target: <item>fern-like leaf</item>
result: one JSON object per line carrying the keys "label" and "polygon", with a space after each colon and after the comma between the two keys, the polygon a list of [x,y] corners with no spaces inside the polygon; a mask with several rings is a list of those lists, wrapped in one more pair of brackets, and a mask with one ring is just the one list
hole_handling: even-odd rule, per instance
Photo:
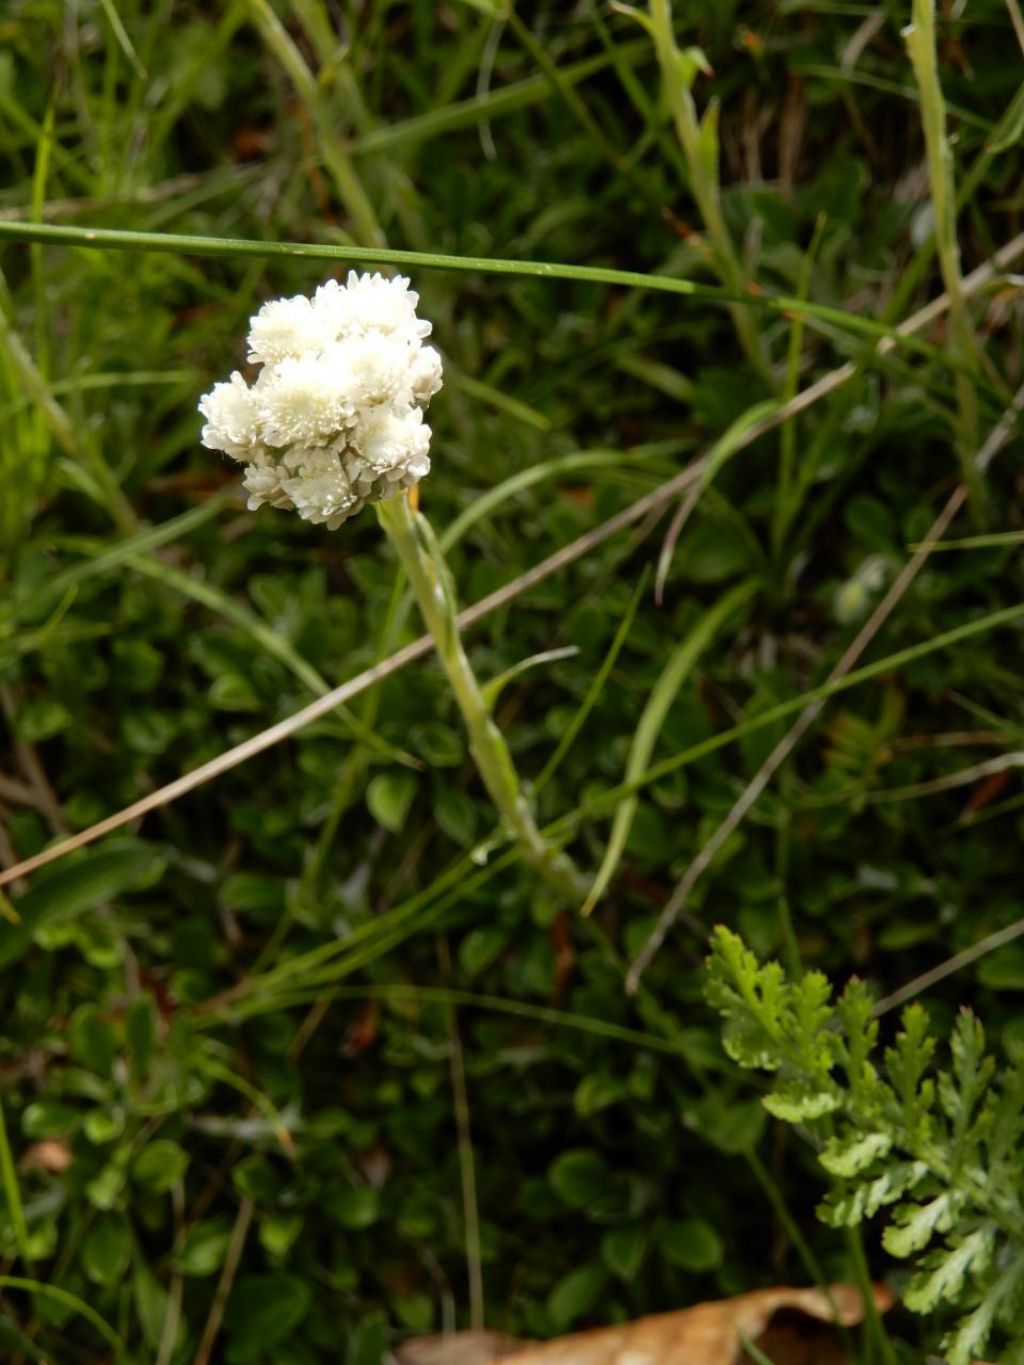
{"label": "fern-like leaf", "polygon": [[950,1365],[967,1365],[1001,1337],[999,1361],[1024,1363],[1024,1070],[1014,1067],[1001,1074],[986,1052],[984,1030],[970,1011],[961,1012],[950,1038],[951,1065],[945,1071],[936,1066],[937,1045],[925,1010],[917,1003],[903,1011],[900,1030],[881,1058],[871,996],[862,982],[852,980],[834,1004],[827,979],[813,971],[793,983],[776,963],[761,964],[734,933],[717,929],[708,963],[707,997],[722,1016],[726,1050],[741,1066],[773,1072],[773,1085],[763,1104],[774,1117],[800,1126],[816,1143],[823,1172],[834,1183],[817,1212],[832,1227],[852,1228],[892,1206],[882,1239],[887,1252],[910,1263],[912,1274],[903,1300],[909,1309],[954,1325],[944,1339]]}

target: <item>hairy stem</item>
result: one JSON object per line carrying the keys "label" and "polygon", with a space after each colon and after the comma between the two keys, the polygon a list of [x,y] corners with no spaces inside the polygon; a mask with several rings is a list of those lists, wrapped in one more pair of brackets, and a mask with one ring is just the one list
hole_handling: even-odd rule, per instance
{"label": "hairy stem", "polygon": [[507,831],[519,842],[526,860],[561,897],[580,901],[585,893],[584,881],[569,858],[549,845],[539,831],[523,791],[506,741],[493,721],[490,709],[464,650],[456,617],[456,608],[445,561],[427,520],[412,509],[404,495],[378,503],[378,517],[402,564],[464,720],[469,738],[470,750],[481,777]]}

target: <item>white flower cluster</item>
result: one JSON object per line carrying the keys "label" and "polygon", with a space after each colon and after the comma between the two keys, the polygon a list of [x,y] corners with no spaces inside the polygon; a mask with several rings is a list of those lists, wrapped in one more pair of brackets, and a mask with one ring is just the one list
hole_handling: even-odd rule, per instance
{"label": "white flower cluster", "polygon": [[250,510],[265,504],[297,510],[303,518],[335,529],[369,502],[380,501],[414,485],[429,471],[430,428],[423,422],[423,409],[443,383],[439,352],[423,343],[432,325],[416,317],[417,296],[406,279],[350,272],[345,286],[332,279],[319,287],[312,299],[300,295],[267,302],[251,320],[248,360],[263,366],[251,387],[237,371],[201,398],[202,444],[244,463]]}

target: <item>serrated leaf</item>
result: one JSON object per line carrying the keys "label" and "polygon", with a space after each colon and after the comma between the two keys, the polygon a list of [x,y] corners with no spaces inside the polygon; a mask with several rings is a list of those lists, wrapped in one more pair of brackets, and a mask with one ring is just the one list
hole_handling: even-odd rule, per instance
{"label": "serrated leaf", "polygon": [[907,1008],[902,1015],[902,1028],[893,1047],[885,1051],[886,1068],[902,1107],[908,1142],[913,1146],[919,1145],[927,1136],[935,1091],[934,1083],[925,1077],[934,1055],[936,1040],[930,1035],[928,1015],[921,1005],[915,1003]]}
{"label": "serrated leaf", "polygon": [[[948,1336],[943,1344],[950,1365],[971,1365],[982,1357],[997,1322],[1005,1318],[1007,1308],[1012,1315],[1014,1304],[1019,1305],[1024,1276],[1024,1257],[1017,1256],[998,1277],[977,1308],[961,1321],[956,1331]],[[1019,1349],[1024,1352],[1024,1338],[1019,1342]],[[1007,1365],[1011,1365],[1009,1358],[1004,1356]]]}
{"label": "serrated leaf", "polygon": [[842,1187],[831,1192],[818,1208],[818,1216],[831,1227],[853,1227],[873,1216],[884,1206],[895,1203],[918,1185],[929,1173],[926,1164],[918,1162],[892,1165],[869,1183]]}
{"label": "serrated leaf", "polygon": [[847,1072],[852,1098],[860,1111],[865,1113],[875,1110],[881,1101],[884,1089],[871,1059],[877,1042],[879,1025],[873,1016],[874,1000],[865,983],[854,977],[847,984],[836,1005],[836,1013],[842,1032],[837,1051],[838,1060]]}
{"label": "serrated leaf", "polygon": [[794,1049],[799,1062],[812,1072],[828,1073],[836,1057],[835,1036],[829,1029],[833,1016],[831,1001],[831,987],[826,977],[818,971],[809,971],[791,987],[790,1002],[793,1018]]}
{"label": "serrated leaf", "polygon": [[955,1301],[963,1291],[968,1274],[979,1274],[990,1262],[994,1248],[994,1230],[989,1224],[969,1234],[953,1250],[945,1250],[934,1257],[934,1270],[913,1277],[904,1293],[904,1303],[912,1312],[931,1313],[942,1303]]}
{"label": "serrated leaf", "polygon": [[736,1015],[726,1019],[722,1032],[723,1045],[728,1056],[740,1065],[748,1069],[776,1070],[784,1064],[784,1058],[779,1047],[755,1017]]}
{"label": "serrated leaf", "polygon": [[800,1079],[784,1083],[772,1094],[764,1098],[763,1105],[775,1117],[790,1123],[802,1123],[815,1120],[837,1111],[842,1105],[843,1097],[838,1087],[821,1086],[816,1080]]}
{"label": "serrated leaf", "polygon": [[819,1154],[819,1159],[824,1168],[832,1174],[844,1178],[851,1178],[862,1173],[878,1160],[888,1154],[892,1147],[892,1139],[886,1134],[878,1132],[844,1140],[834,1138],[829,1141],[824,1151]]}
{"label": "serrated leaf", "polygon": [[971,1365],[980,1358],[990,1338],[994,1325],[994,1304],[987,1298],[978,1308],[962,1321],[958,1329],[944,1344],[949,1365]]}
{"label": "serrated leaf", "polygon": [[894,1256],[905,1258],[924,1249],[934,1236],[947,1231],[951,1228],[958,1201],[953,1191],[944,1191],[926,1204],[914,1205],[902,1205],[895,1210],[893,1222],[883,1233],[883,1246]]}
{"label": "serrated leaf", "polygon": [[774,961],[761,966],[739,937],[723,926],[717,926],[712,938],[712,950],[707,962],[706,997],[724,1017],[723,1042],[729,1055],[743,1067],[777,1070],[785,1061],[782,1021],[788,1012],[789,990],[782,968]]}

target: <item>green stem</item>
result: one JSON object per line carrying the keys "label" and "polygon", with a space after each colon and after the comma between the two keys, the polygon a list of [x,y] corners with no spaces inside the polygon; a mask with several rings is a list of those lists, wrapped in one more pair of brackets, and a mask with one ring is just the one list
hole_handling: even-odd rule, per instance
{"label": "green stem", "polygon": [[[801,315],[823,335],[833,338],[835,331],[878,341],[956,369],[949,356],[922,337],[833,306],[779,294],[754,294],[745,288],[733,290],[672,275],[557,262],[470,256],[346,244],[236,239],[0,219],[0,242],[73,247],[88,250],[136,251],[242,259],[291,258],[477,273],[488,275],[577,281],[668,293],[785,316]],[[1018,237],[995,255],[1000,271],[1020,256]]]}
{"label": "green stem", "polygon": [[520,845],[527,861],[561,897],[579,902],[585,893],[585,883],[569,858],[550,846],[540,833],[522,789],[508,746],[493,720],[488,705],[463,648],[456,617],[457,613],[446,564],[427,520],[412,509],[404,495],[377,504],[378,517],[405,570],[468,730],[470,749],[481,778],[507,830]]}
{"label": "green stem", "polygon": [[896,1356],[877,1305],[869,1267],[865,1253],[860,1228],[846,1228],[846,1240],[853,1264],[856,1281],[860,1289],[864,1310],[864,1344],[869,1354],[867,1365],[872,1365],[877,1358],[883,1365],[897,1365]]}
{"label": "green stem", "polygon": [[958,365],[955,382],[960,421],[958,449],[962,472],[977,517],[984,509],[984,482],[974,458],[978,443],[977,393],[972,372],[978,365],[977,347],[963,289],[959,246],[956,229],[956,199],[953,156],[946,130],[946,107],[938,73],[933,0],[912,0],[912,23],[904,33],[919,91],[933,214],[935,240],[942,278],[949,296],[949,355]]}
{"label": "green stem", "polygon": [[[721,210],[718,163],[717,113],[714,106],[706,112],[702,126],[684,74],[684,57],[676,43],[672,22],[671,0],[650,0],[650,27],[665,88],[677,133],[688,167],[690,188],[696,202],[710,242],[715,270],[726,287],[736,293],[746,292],[745,271]],[[730,310],[741,345],[758,372],[771,382],[772,376],[755,319],[748,309],[734,307]]]}
{"label": "green stem", "polygon": [[32,1267],[31,1254],[24,1210],[20,1195],[15,1164],[8,1139],[2,1103],[0,1103],[0,1187],[4,1193],[9,1218],[14,1230],[15,1247],[26,1269],[31,1273]]}

